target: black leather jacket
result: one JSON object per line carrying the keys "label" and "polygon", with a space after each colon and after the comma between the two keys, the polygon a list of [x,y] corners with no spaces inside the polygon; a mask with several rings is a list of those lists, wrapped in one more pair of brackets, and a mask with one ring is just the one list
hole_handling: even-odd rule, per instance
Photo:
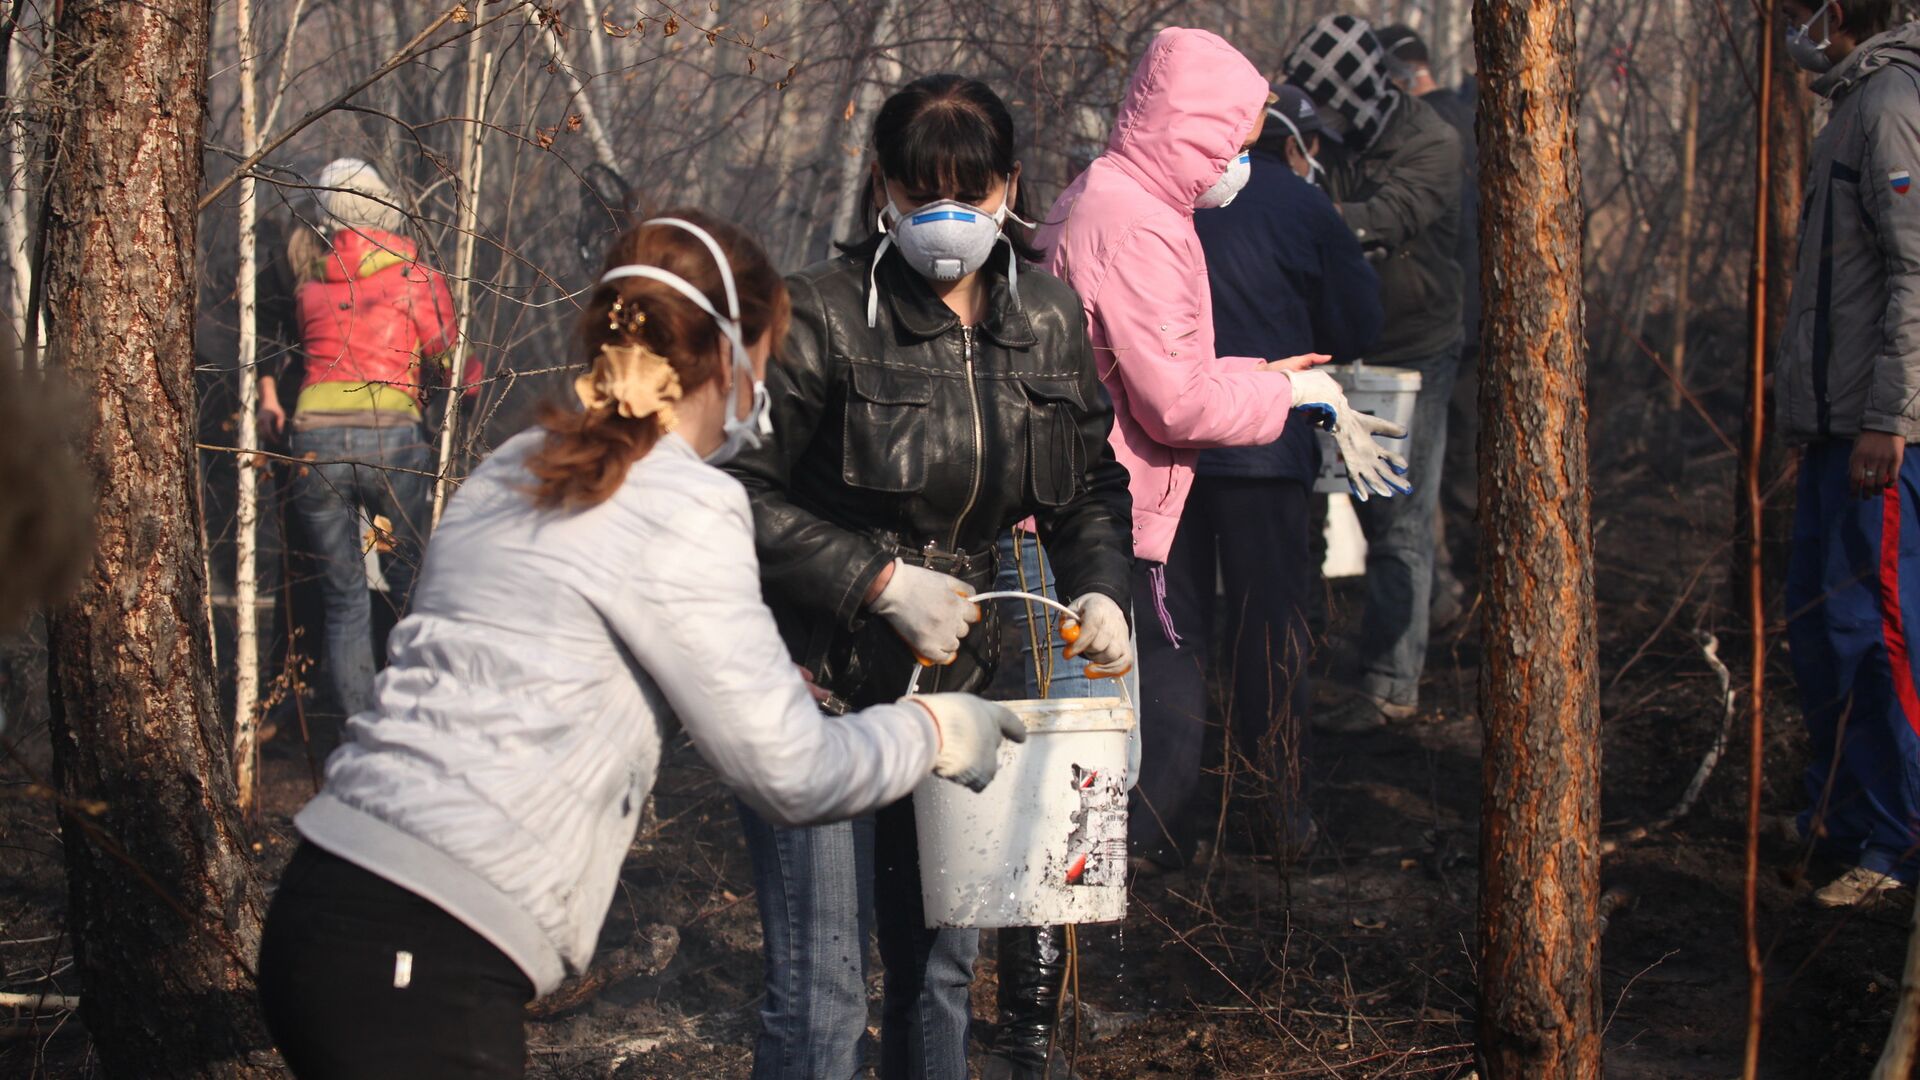
{"label": "black leather jacket", "polygon": [[[794,326],[768,376],[774,426],[772,438],[727,466],[752,497],[764,589],[793,656],[855,707],[899,697],[913,668],[912,654],[884,620],[865,616],[862,602],[874,579],[896,556],[960,577],[978,590],[992,585],[995,541],[1020,520],[1034,516],[1064,598],[1102,592],[1127,610],[1131,554],[1129,478],[1108,444],[1113,407],[1095,372],[1081,301],[1066,285],[1038,270],[1020,273],[1017,304],[1008,289],[1003,253],[988,260],[989,314],[976,328],[964,328],[922,277],[891,251],[878,268],[878,326],[867,327],[867,272],[876,239],[790,276]],[[985,684],[998,653],[992,610],[963,642],[961,660],[923,676],[922,690],[975,689]]]}

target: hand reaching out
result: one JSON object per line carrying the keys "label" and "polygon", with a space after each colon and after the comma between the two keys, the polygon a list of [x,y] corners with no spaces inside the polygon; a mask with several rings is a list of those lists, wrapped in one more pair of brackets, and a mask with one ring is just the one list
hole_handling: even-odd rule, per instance
{"label": "hand reaching out", "polygon": [[1258,370],[1288,372],[1304,371],[1328,362],[1333,358],[1328,354],[1308,353],[1278,360],[1268,361]]}

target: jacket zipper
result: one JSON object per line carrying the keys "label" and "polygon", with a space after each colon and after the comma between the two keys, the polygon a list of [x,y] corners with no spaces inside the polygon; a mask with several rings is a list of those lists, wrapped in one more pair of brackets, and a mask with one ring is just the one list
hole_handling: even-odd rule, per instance
{"label": "jacket zipper", "polygon": [[958,537],[967,516],[975,506],[980,492],[981,478],[984,469],[982,417],[977,395],[974,360],[974,332],[972,327],[962,326],[964,366],[972,423],[973,445],[973,465],[970,490],[967,501],[956,518],[950,537],[949,552],[959,554]]}

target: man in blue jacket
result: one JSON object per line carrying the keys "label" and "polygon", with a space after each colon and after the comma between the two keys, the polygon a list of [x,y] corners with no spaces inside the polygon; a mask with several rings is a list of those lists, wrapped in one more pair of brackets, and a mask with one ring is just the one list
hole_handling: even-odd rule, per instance
{"label": "man in blue jacket", "polygon": [[[1216,573],[1225,581],[1227,639],[1222,660],[1231,666],[1233,746],[1255,773],[1274,818],[1275,848],[1280,855],[1304,851],[1316,831],[1304,803],[1303,745],[1310,694],[1305,670],[1312,650],[1306,615],[1319,574],[1311,550],[1310,495],[1320,458],[1312,424],[1288,424],[1285,435],[1268,446],[1204,451],[1166,567],[1167,605],[1191,661],[1144,690],[1184,727],[1176,755],[1148,773],[1157,789],[1149,792],[1159,843],[1142,845],[1135,829],[1137,868],[1178,867],[1193,853],[1207,698],[1204,677],[1214,620]],[[1251,150],[1251,180],[1229,206],[1195,213],[1195,226],[1206,254],[1218,349],[1222,355],[1282,357],[1318,351],[1351,361],[1378,336],[1383,318],[1377,277],[1331,200],[1314,185],[1321,120],[1306,93],[1284,85],[1269,110],[1263,137]]]}

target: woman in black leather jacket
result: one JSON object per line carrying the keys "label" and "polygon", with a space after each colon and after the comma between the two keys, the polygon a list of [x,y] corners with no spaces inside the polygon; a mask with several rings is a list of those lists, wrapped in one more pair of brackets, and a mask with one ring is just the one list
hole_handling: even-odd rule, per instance
{"label": "woman in black leather jacket", "polygon": [[[1019,202],[1012,122],[1002,101],[981,82],[943,74],[917,80],[891,97],[875,120],[872,201],[882,232],[790,277],[794,326],[768,379],[774,432],[730,467],[753,499],[764,590],[794,657],[851,708],[899,697],[921,658],[936,661],[921,678],[922,690],[982,689],[999,655],[998,620],[962,599],[993,584],[996,540],[1021,519],[1034,516],[1063,593],[1082,615],[1084,656],[1113,674],[1132,664],[1126,622],[1131,546],[1127,476],[1108,445],[1113,409],[1096,373],[1080,299],[1057,279],[1017,264],[1036,255],[1005,211]],[[886,978],[880,1077],[964,1080],[970,978],[978,932],[925,929],[911,799],[862,822],[806,829],[774,829],[743,808],[766,939],[768,988],[754,1080],[843,1080],[857,1070],[865,1020],[863,964],[866,929],[876,921]],[[1002,931],[1002,1031],[988,1075],[1041,1076],[1057,996],[1059,952],[1046,930]]]}

